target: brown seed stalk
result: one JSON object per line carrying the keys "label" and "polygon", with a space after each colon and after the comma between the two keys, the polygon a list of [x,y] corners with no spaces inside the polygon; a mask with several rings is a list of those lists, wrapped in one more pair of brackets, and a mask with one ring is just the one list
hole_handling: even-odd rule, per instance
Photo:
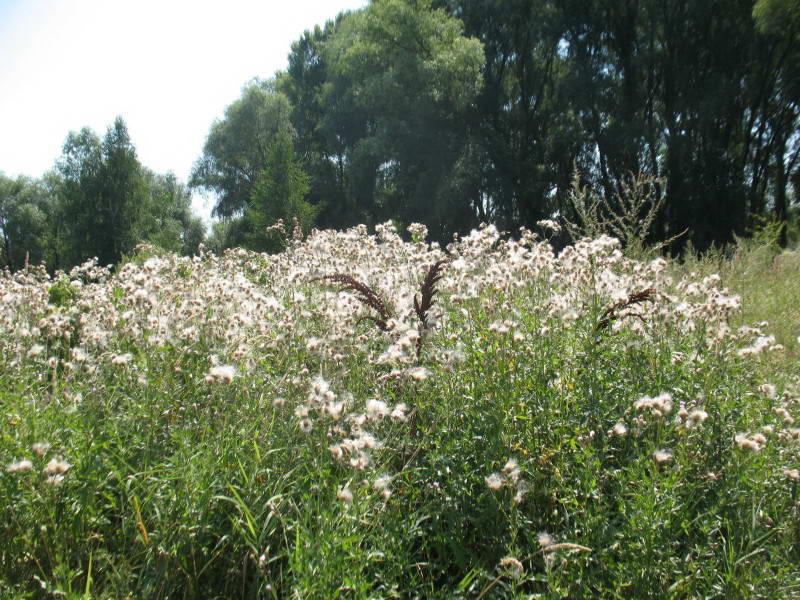
{"label": "brown seed stalk", "polygon": [[420,296],[419,301],[417,295],[414,296],[414,309],[422,325],[420,336],[417,340],[417,359],[419,360],[421,356],[422,344],[422,335],[428,326],[428,312],[433,305],[434,301],[434,295],[437,293],[436,286],[443,276],[443,267],[449,261],[445,260],[440,260],[430,266],[420,288]]}
{"label": "brown seed stalk", "polygon": [[[632,294],[625,300],[620,300],[605,310],[595,329],[597,332],[610,327],[613,322],[622,316],[619,311],[632,306],[646,302],[654,302],[656,298],[656,292],[654,288],[649,288]],[[628,315],[633,316],[645,321],[640,315]]]}
{"label": "brown seed stalk", "polygon": [[388,321],[392,315],[392,311],[384,300],[371,288],[367,285],[346,274],[334,274],[321,277],[320,280],[327,280],[339,284],[341,291],[348,291],[353,293],[358,301],[364,305],[374,310],[379,316],[366,316],[364,318],[374,323],[383,331],[388,331]]}

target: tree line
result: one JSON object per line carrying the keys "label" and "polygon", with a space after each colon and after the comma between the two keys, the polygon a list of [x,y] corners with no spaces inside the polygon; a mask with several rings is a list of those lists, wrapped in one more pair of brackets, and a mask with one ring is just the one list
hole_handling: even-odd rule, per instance
{"label": "tree line", "polygon": [[138,243],[150,243],[166,250],[187,254],[195,254],[205,235],[205,225],[191,210],[191,195],[187,187],[172,174],[158,174],[140,164],[123,118],[117,118],[102,138],[88,128],[69,133],[63,147],[63,153],[52,170],[39,180],[21,176],[13,178],[0,174],[0,267],[15,271],[29,264],[45,263],[51,270],[68,269],[95,256],[101,265],[115,264],[134,250]]}
{"label": "tree line", "polygon": [[[502,0],[376,0],[363,10],[342,14],[335,20],[304,33],[292,46],[287,69],[268,81],[254,81],[214,127],[189,183],[217,194],[216,212],[226,245],[243,244],[254,234],[252,214],[288,217],[298,210],[301,223],[333,228],[394,219],[401,225],[424,222],[434,238],[443,241],[486,220],[511,231],[546,218],[575,218],[572,202],[575,179],[611,209],[638,189],[630,181],[649,181],[650,202],[664,205],[649,234],[652,241],[666,240],[687,231],[672,248],[690,242],[698,249],[729,242],[766,218],[786,223],[800,183],[800,42],[800,6],[789,0],[673,0]],[[287,146],[281,158],[301,174],[295,187],[273,187],[279,194],[264,193],[257,182],[269,181],[270,149],[274,144]]]}
{"label": "tree line", "polygon": [[[412,222],[424,223],[435,240],[444,241],[485,221],[511,232],[546,218],[575,219],[574,183],[612,209],[629,201],[633,180],[648,182],[649,201],[663,206],[648,234],[651,242],[664,241],[686,231],[672,246],[676,251],[689,241],[698,250],[729,242],[765,219],[788,223],[800,186],[800,6],[792,0],[501,0],[373,0],[370,4],[305,32],[291,47],[287,68],[268,80],[252,80],[212,127],[187,185],[213,197],[216,222],[207,241],[215,249],[241,245],[264,251],[278,248],[267,227],[279,219],[303,228],[371,225],[393,218],[402,228]],[[86,195],[80,174],[84,154],[77,150],[67,159],[70,137],[57,172],[63,180],[69,175],[75,204],[91,212],[91,198],[135,198],[137,186],[122,181]],[[131,238],[110,239],[117,226],[135,236],[156,236],[158,217],[129,228],[107,200],[102,212],[108,256],[117,256]],[[63,235],[59,260],[72,260],[87,248],[77,240],[95,239],[73,225]],[[189,252],[190,221],[173,214],[163,222],[181,223],[162,242]],[[19,218],[36,221],[33,208]]]}

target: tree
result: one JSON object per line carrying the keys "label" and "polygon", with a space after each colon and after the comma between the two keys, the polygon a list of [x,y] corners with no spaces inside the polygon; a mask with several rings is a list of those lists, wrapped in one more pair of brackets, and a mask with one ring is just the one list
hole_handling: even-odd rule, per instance
{"label": "tree", "polygon": [[667,239],[687,228],[696,248],[729,241],[746,230],[753,217],[772,209],[782,221],[786,213],[786,190],[798,167],[798,139],[797,3],[784,0],[759,0],[755,7],[757,28],[753,20],[754,0],[723,0],[715,2],[636,0],[586,2],[582,0],[436,0],[436,4],[464,22],[465,34],[481,38],[485,51],[484,82],[470,130],[476,177],[474,181],[493,220],[505,227],[532,226],[541,215],[570,214],[566,199],[573,169],[577,166],[583,182],[612,205],[620,202],[631,174],[643,173],[655,179],[655,201],[667,198],[664,211],[651,234],[654,239]]}
{"label": "tree", "polygon": [[287,137],[281,137],[274,141],[269,153],[266,166],[261,172],[244,215],[250,228],[246,238],[248,248],[260,251],[277,250],[281,249],[275,238],[268,233],[268,228],[280,220],[290,229],[296,223],[303,232],[308,232],[313,225],[318,212],[318,207],[311,205],[306,199],[309,189],[308,177],[294,156],[292,140]]}
{"label": "tree", "polygon": [[185,185],[172,173],[164,175],[155,173],[145,167],[144,174],[149,194],[149,208],[143,227],[143,234],[145,240],[165,250],[188,256],[196,255],[205,235],[205,226],[200,218],[194,215],[191,210],[191,194]]}
{"label": "tree", "polygon": [[108,130],[102,141],[90,130],[85,128],[78,133],[70,133],[65,143],[62,157],[58,163],[57,168],[62,180],[59,209],[64,217],[63,258],[65,264],[76,264],[95,255],[101,264],[115,264],[123,255],[132,251],[136,244],[140,242],[149,204],[148,192],[142,169],[122,118],[118,117]]}
{"label": "tree", "polygon": [[294,145],[298,159],[304,171],[309,174],[309,187],[308,202],[318,207],[317,223],[321,227],[341,227],[351,221],[344,209],[347,202],[347,182],[345,166],[345,149],[341,139],[323,126],[326,111],[325,96],[330,87],[328,66],[324,49],[334,32],[351,13],[346,12],[338,15],[335,21],[328,21],[323,28],[316,26],[313,31],[308,30],[292,44],[287,71],[279,74],[276,79],[277,88],[286,95],[292,107],[291,121],[295,131]]}
{"label": "tree", "polygon": [[48,238],[50,227],[50,218],[52,211],[53,199],[45,183],[22,176],[12,179],[0,173],[0,243],[0,266],[15,271],[27,264],[39,264],[46,260],[50,242]]}
{"label": "tree", "polygon": [[217,195],[212,215],[227,219],[241,216],[249,203],[256,184],[267,162],[270,149],[276,139],[286,136],[291,137],[293,133],[290,117],[291,108],[285,95],[276,91],[274,81],[254,80],[243,89],[242,96],[226,108],[224,118],[212,125],[204,146],[202,156],[195,162],[188,185]]}
{"label": "tree", "polygon": [[797,180],[800,175],[800,142],[797,135],[800,112],[800,4],[786,0],[758,0],[753,8],[753,16],[758,30],[776,50],[769,69],[775,76],[765,103],[769,106],[768,129],[772,132],[775,141],[771,169],[773,180],[774,213],[777,220],[783,224],[779,240],[780,246],[786,246],[789,221],[789,205],[787,194],[790,181]]}
{"label": "tree", "polygon": [[307,31],[292,47],[288,71],[278,77],[278,86],[292,101],[298,159],[310,178],[309,202],[320,209],[319,224],[340,227],[361,223],[372,224],[392,217],[402,222],[420,221],[426,223],[434,238],[445,239],[453,232],[476,225],[481,197],[469,194],[471,165],[475,153],[469,144],[467,115],[481,85],[482,46],[479,40],[465,37],[459,20],[432,8],[430,0],[380,0],[359,11],[342,14],[323,28]]}
{"label": "tree", "polygon": [[415,221],[426,223],[434,239],[445,239],[452,231],[467,228],[475,222],[475,207],[456,190],[450,175],[466,148],[467,132],[466,115],[480,90],[483,53],[481,41],[464,36],[461,21],[433,8],[429,0],[380,0],[343,20],[324,49],[329,70],[330,84],[324,97],[325,117],[321,126],[329,138],[340,140],[343,146],[349,186],[347,213],[359,221],[374,222],[393,217],[406,224]]}

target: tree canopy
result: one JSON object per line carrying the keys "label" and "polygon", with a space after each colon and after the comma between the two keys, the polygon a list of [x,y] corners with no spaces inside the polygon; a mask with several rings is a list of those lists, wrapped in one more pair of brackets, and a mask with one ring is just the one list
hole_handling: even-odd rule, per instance
{"label": "tree canopy", "polygon": [[267,229],[279,219],[288,227],[343,227],[394,220],[400,228],[421,221],[436,241],[445,242],[485,221],[512,232],[545,219],[575,219],[574,182],[609,210],[631,205],[637,181],[646,183],[642,215],[662,206],[646,235],[654,243],[688,232],[671,246],[677,252],[687,242],[700,249],[729,242],[767,219],[782,224],[782,244],[800,189],[800,8],[791,0],[721,0],[717,2],[635,0],[586,2],[569,0],[374,0],[361,10],[341,13],[323,26],[306,30],[290,48],[287,68],[270,79],[252,79],[212,126],[186,187],[172,175],[154,174],[141,165],[121,117],[101,137],[87,129],[69,134],[54,172],[41,180],[0,178],[0,227],[3,265],[16,270],[28,259],[62,267],[95,255],[103,262],[115,262],[143,240],[186,253],[197,251],[204,227],[190,212],[190,190],[199,190],[214,199],[213,215],[220,220],[208,241],[218,250],[237,245],[274,251]]}

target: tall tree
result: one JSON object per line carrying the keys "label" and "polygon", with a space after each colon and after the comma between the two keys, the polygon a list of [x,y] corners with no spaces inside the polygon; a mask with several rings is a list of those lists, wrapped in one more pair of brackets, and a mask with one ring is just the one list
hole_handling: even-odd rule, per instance
{"label": "tall tree", "polygon": [[[764,94],[769,116],[766,121],[775,141],[771,170],[775,217],[784,224],[779,241],[782,246],[786,246],[789,215],[787,191],[791,181],[800,181],[800,139],[798,135],[800,115],[800,4],[787,0],[758,0],[753,9],[753,15],[758,29],[764,36],[766,44],[774,49],[771,62],[765,70],[773,74],[773,80],[768,92]],[[800,191],[796,182],[794,186],[796,194]]]}
{"label": "tall tree", "polygon": [[304,232],[308,232],[314,224],[318,209],[306,200],[309,188],[308,177],[294,155],[292,140],[287,137],[283,137],[274,141],[268,155],[267,165],[262,171],[251,196],[250,202],[244,213],[250,228],[246,238],[248,247],[261,251],[277,250],[282,249],[275,238],[269,235],[268,228],[280,220],[290,229],[296,224]]}
{"label": "tall tree", "polygon": [[254,80],[243,89],[241,97],[226,108],[224,118],[213,123],[205,143],[202,154],[193,167],[189,182],[189,187],[198,188],[215,195],[216,201],[212,215],[226,219],[241,216],[248,205],[253,191],[262,171],[267,164],[271,146],[275,140],[287,136],[292,138],[293,130],[290,119],[291,107],[285,95],[276,91],[274,81]]}
{"label": "tall tree", "polygon": [[326,90],[330,88],[328,63],[323,49],[335,31],[351,13],[342,13],[333,21],[328,21],[324,27],[317,26],[313,30],[307,30],[291,47],[287,71],[279,74],[277,78],[277,88],[287,96],[292,108],[291,121],[296,133],[294,144],[298,160],[309,177],[308,201],[319,209],[317,224],[322,227],[341,227],[351,221],[344,210],[347,196],[346,161],[344,144],[335,133],[324,127]]}
{"label": "tall tree", "polygon": [[342,14],[323,28],[307,31],[292,47],[288,71],[277,78],[279,86],[289,97],[293,106],[292,119],[297,131],[298,157],[310,177],[309,200],[320,208],[319,224],[340,227],[394,218],[403,223],[420,220],[428,225],[433,237],[441,239],[476,224],[483,199],[472,191],[472,162],[477,155],[469,145],[467,115],[481,85],[480,70],[483,59],[481,41],[464,37],[461,21],[433,8],[430,0],[377,0],[361,11]]}
{"label": "tall tree", "polygon": [[22,176],[12,179],[0,173],[0,268],[5,267],[15,272],[26,264],[38,264],[46,261],[49,247],[49,225],[53,204],[53,198],[44,182],[35,180]]}
{"label": "tall tree", "polygon": [[792,53],[798,38],[792,25],[797,3],[784,0],[760,0],[755,9],[763,31],[757,31],[752,16],[754,0],[722,0],[715,2],[636,0],[586,2],[582,0],[436,0],[464,22],[466,34],[480,37],[486,50],[483,91],[478,102],[473,139],[483,157],[482,191],[504,225],[531,225],[541,213],[568,214],[570,207],[564,200],[570,173],[576,165],[585,181],[611,205],[628,192],[624,183],[631,173],[644,173],[657,178],[656,196],[669,198],[654,236],[666,238],[688,227],[697,248],[725,242],[745,231],[751,218],[773,208],[781,219],[785,218],[785,190],[797,167],[797,73]]}
{"label": "tall tree", "polygon": [[96,256],[101,264],[113,264],[132,251],[137,243],[145,240],[147,224],[151,216],[152,204],[143,168],[139,162],[124,121],[119,116],[108,129],[102,141],[94,132],[86,128],[77,133],[73,132],[67,136],[62,157],[57,164],[60,181],[59,199],[60,225],[63,229],[59,234],[59,266],[72,265]]}

